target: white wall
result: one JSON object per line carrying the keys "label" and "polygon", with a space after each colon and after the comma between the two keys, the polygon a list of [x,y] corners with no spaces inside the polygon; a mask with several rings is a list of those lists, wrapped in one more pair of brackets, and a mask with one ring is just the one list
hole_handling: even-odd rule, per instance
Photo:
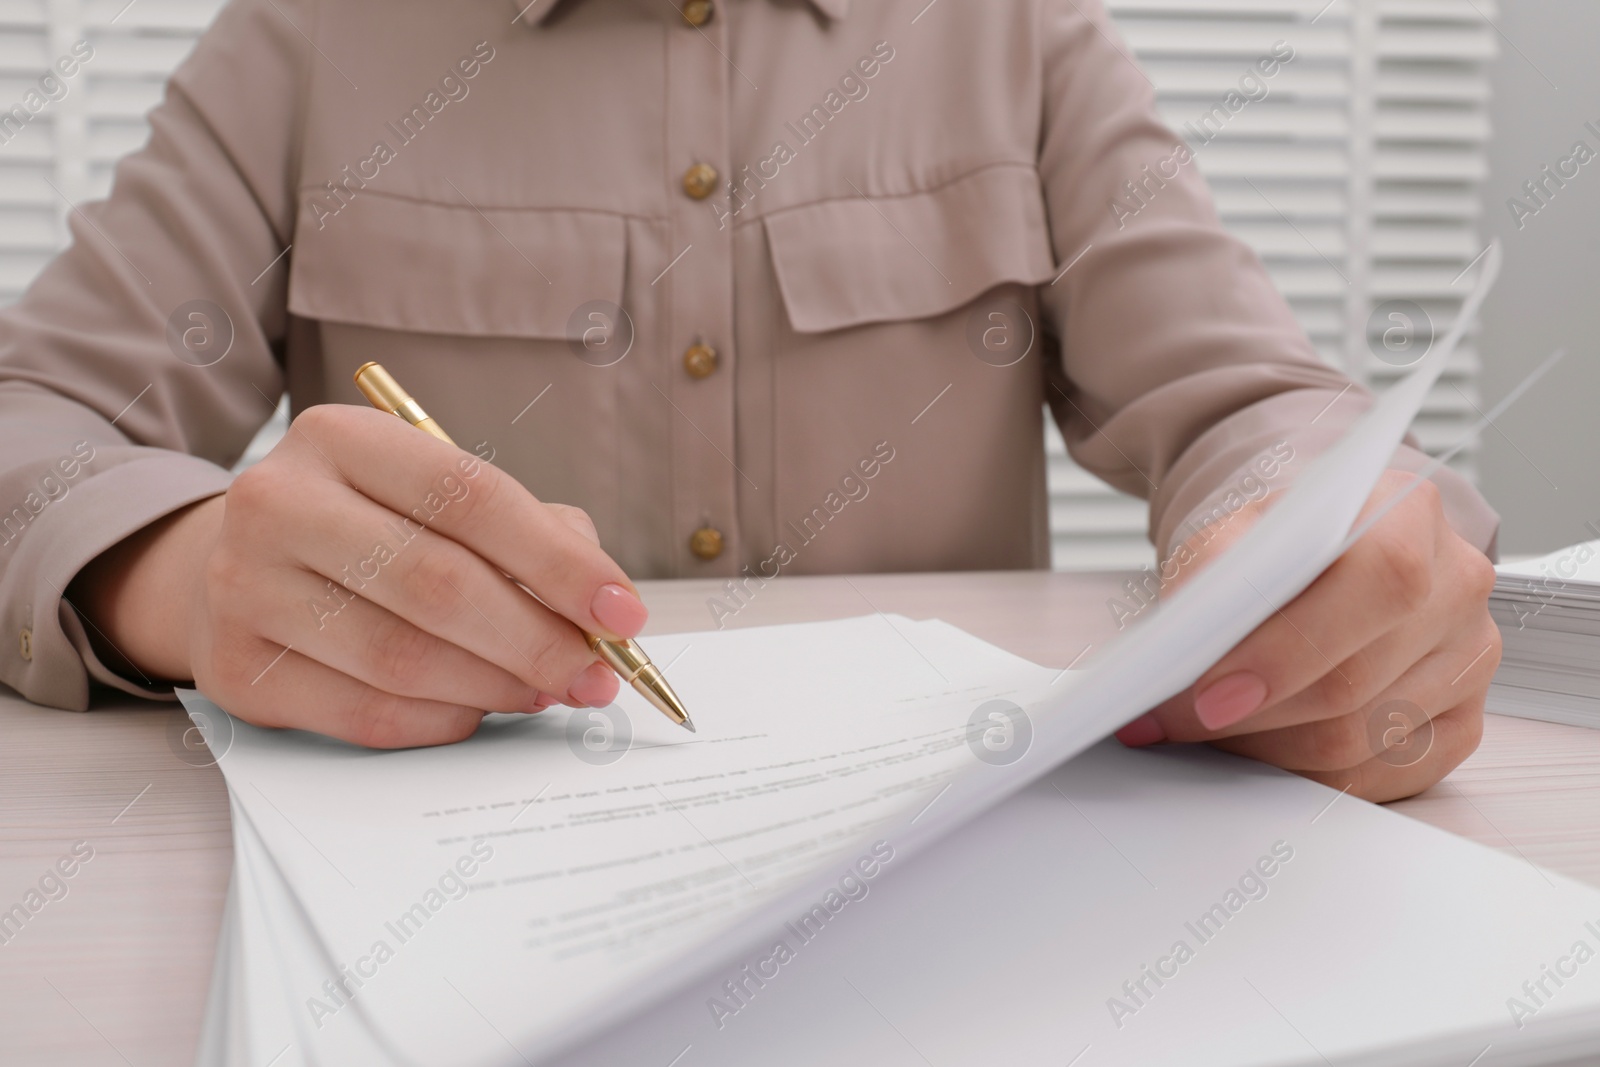
{"label": "white wall", "polygon": [[[1485,186],[1485,233],[1500,238],[1506,253],[1505,271],[1485,310],[1482,344],[1485,364],[1480,380],[1485,410],[1521,382],[1553,350],[1564,347],[1568,355],[1484,433],[1479,461],[1480,485],[1502,515],[1501,551],[1506,554],[1531,554],[1600,535],[1583,527],[1587,521],[1600,525],[1600,131],[1600,4],[1593,0],[1501,0],[1499,24],[1501,49],[1492,71],[1494,91],[1489,179]],[[1505,202],[1514,195],[1537,207],[1519,188],[1548,164],[1553,170],[1581,138],[1597,156],[1519,228]]]}

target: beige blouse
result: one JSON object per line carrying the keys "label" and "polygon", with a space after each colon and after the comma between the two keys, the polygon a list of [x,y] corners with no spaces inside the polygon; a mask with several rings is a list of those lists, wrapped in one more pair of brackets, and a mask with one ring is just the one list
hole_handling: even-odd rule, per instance
{"label": "beige blouse", "polygon": [[[1285,441],[1303,459],[1348,425],[1366,397],[1319,360],[1251,250],[1223,232],[1187,149],[1155,116],[1152,89],[1095,0],[451,0],[233,0],[172,79],[148,147],[121,163],[111,198],[72,213],[73,244],[0,319],[0,509],[0,678],[38,702],[84,708],[90,677],[137,690],[97,662],[62,591],[86,562],[145,523],[227,487],[231,466],[286,389],[294,406],[361,402],[349,379],[361,362],[381,359],[457,439],[516,476],[541,498],[587,508],[612,555],[636,578],[1039,567],[1049,563],[1041,408],[1049,404],[1078,462],[1119,488],[1148,497],[1157,545],[1242,469]],[[1488,547],[1497,520],[1466,483],[1438,474],[1458,530]]]}

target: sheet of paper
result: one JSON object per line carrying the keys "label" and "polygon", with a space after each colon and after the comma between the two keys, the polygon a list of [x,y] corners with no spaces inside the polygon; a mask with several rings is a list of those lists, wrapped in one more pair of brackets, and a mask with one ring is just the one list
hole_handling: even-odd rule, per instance
{"label": "sheet of paper", "polygon": [[[1332,449],[1311,464],[1279,503],[1233,549],[1118,641],[1079,679],[1026,664],[946,626],[879,616],[849,622],[651,640],[652,651],[696,713],[701,735],[687,740],[628,693],[620,703],[634,737],[622,758],[607,763],[618,727],[591,719],[568,732],[566,713],[492,722],[462,746],[403,753],[361,752],[328,740],[233,725],[229,748],[219,712],[191,694],[190,710],[220,724],[210,735],[231,789],[282,884],[284,909],[299,909],[269,940],[309,943],[305,954],[274,946],[290,966],[329,967],[324,994],[307,988],[293,1056],[318,1063],[338,1033],[403,1050],[410,1062],[466,1064],[544,1055],[612,1025],[709,970],[832,892],[911,855],[1059,765],[1135,715],[1183,688],[1335,560],[1380,473],[1482,299],[1500,263],[1494,248],[1454,330]],[[705,667],[696,666],[695,640],[718,646]],[[295,974],[285,998],[298,1005],[306,975]]]}
{"label": "sheet of paper", "polygon": [[918,848],[1047,772],[1145,710],[1188,687],[1243,638],[1311,584],[1347,547],[1356,519],[1407,430],[1498,276],[1502,257],[1497,243],[1484,256],[1482,272],[1451,330],[1410,372],[1377,400],[1340,441],[1309,464],[1274,507],[1226,552],[1106,650],[1071,693],[1045,693],[1032,711],[1036,725],[1034,744],[1022,760],[1000,767],[976,766],[952,785],[949,804],[918,825],[903,824],[892,831],[908,850]]}
{"label": "sheet of paper", "polygon": [[231,1026],[238,1022],[229,1015],[229,1000],[238,987],[233,975],[235,931],[239,921],[237,880],[231,880],[224,906],[200,1035],[197,1044],[196,1063],[202,1065],[220,1065],[228,1062],[227,1042]]}
{"label": "sheet of paper", "polygon": [[[622,702],[633,742],[608,753],[592,734],[605,726],[578,713],[497,718],[463,746],[379,754],[300,734],[260,731],[238,722],[220,760],[238,802],[241,864],[254,864],[257,892],[274,867],[293,901],[265,908],[270,934],[260,939],[294,977],[300,1043],[330,1062],[381,1037],[421,1062],[495,1062],[508,1050],[500,1029],[532,1056],[562,1017],[606,1009],[619,985],[695,948],[848,849],[892,814],[936,800],[940,787],[1008,727],[979,709],[1072,677],[1026,663],[942,623],[872,616],[835,623],[655,639],[651,651],[672,668],[679,693],[695,707],[724,706],[690,738],[630,694]],[[697,669],[697,644],[716,647]],[[283,948],[307,941],[317,948],[300,954]],[[743,696],[715,702],[714,689]]]}
{"label": "sheet of paper", "polygon": [[[1361,531],[1354,524],[1377,481],[1496,280],[1503,257],[1497,243],[1485,255],[1481,272],[1451,329],[1406,376],[1382,395],[1337,444],[1313,461],[1272,509],[1245,535],[1173,597],[1123,634],[1071,688],[1040,689],[1031,698],[1019,697],[1030,727],[1030,742],[1019,759],[991,763],[975,759],[944,788],[938,803],[926,810],[904,811],[873,831],[905,856],[915,853],[1057,767],[1138,714],[1188,687],[1214,662],[1315,580]],[[729,932],[727,943],[754,944],[769,936],[779,916],[802,907],[841,873],[826,868]],[[616,997],[616,1011],[574,1028],[565,1036],[574,1041],[632,1012],[653,998],[654,989]]]}
{"label": "sheet of paper", "polygon": [[[1284,772],[1196,746],[1127,750],[1113,741],[1100,743],[885,876],[808,940],[787,930],[580,1049],[539,1067],[663,1067],[686,1048],[676,1067],[811,1067],[815,1065],[1068,1067],[1504,1067],[1508,1064],[1588,1063],[1600,1045],[1600,961],[1576,966],[1575,941],[1600,949],[1600,890],[1534,867],[1511,850],[1492,849]],[[1545,976],[1544,967],[1562,969],[1561,985]]]}
{"label": "sheet of paper", "polygon": [[1561,548],[1543,556],[1514,563],[1501,564],[1495,569],[1501,577],[1536,579],[1538,584],[1530,583],[1530,588],[1537,589],[1546,596],[1567,594],[1580,595],[1594,591],[1581,588],[1585,585],[1600,585],[1600,539]]}

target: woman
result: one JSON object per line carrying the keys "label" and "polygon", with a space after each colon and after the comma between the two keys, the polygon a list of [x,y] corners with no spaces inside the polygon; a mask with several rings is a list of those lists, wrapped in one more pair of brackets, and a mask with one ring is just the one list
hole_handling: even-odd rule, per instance
{"label": "woman", "polygon": [[[0,485],[21,500],[46,476],[66,488],[20,518],[0,594],[23,639],[0,676],[35,701],[84,708],[90,681],[147,693],[190,678],[238,716],[384,746],[435,744],[470,736],[483,713],[609,702],[618,683],[582,642],[579,627],[617,638],[637,633],[647,615],[628,578],[1040,566],[1048,561],[1040,409],[1048,401],[1078,461],[1117,487],[1150,497],[1152,539],[1188,573],[1244,529],[1270,492],[1202,534],[1197,523],[1274,455],[1278,485],[1352,421],[1366,397],[1318,359],[1253,254],[1221,231],[1188,149],[1154,117],[1153,93],[1095,1],[557,0],[379,4],[362,0],[234,0],[172,80],[146,149],[121,163],[111,199],[74,213],[75,243],[0,320]],[[1499,644],[1486,609],[1495,516],[1466,484],[1443,471],[1388,514],[1341,562],[1184,694],[1123,729],[1128,744],[1205,739],[1381,800],[1430,786],[1474,748]],[[359,406],[351,371],[381,359],[476,456]],[[299,418],[272,454],[235,480],[225,473],[286,388]],[[1368,743],[1372,709],[1396,699],[1420,708],[1417,719]],[[1433,743],[1420,761],[1384,758],[1429,716]],[[1423,458],[1403,447],[1374,500],[1393,495]],[[1295,53],[1283,40],[1246,72],[1265,84]]]}

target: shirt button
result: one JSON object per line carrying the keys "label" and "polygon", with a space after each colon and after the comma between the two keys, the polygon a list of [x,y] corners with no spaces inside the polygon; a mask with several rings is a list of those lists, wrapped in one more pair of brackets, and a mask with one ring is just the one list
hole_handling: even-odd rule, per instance
{"label": "shirt button", "polygon": [[723,535],[717,529],[707,526],[696,530],[690,537],[690,548],[694,555],[700,559],[708,561],[716,559],[722,553],[724,545]]}
{"label": "shirt button", "polygon": [[699,163],[689,168],[685,173],[683,179],[683,187],[687,195],[694,199],[701,200],[706,198],[715,190],[718,179],[718,173],[714,167],[704,163]]}
{"label": "shirt button", "polygon": [[683,358],[685,371],[691,378],[700,379],[708,377],[716,370],[718,358],[716,350],[706,344],[696,344],[687,349]]}
{"label": "shirt button", "polygon": [[19,639],[19,649],[21,658],[25,661],[31,661],[32,655],[32,636],[31,629],[24,628],[20,630]]}
{"label": "shirt button", "polygon": [[715,10],[713,0],[687,0],[682,9],[683,18],[692,26],[699,27],[710,21]]}

